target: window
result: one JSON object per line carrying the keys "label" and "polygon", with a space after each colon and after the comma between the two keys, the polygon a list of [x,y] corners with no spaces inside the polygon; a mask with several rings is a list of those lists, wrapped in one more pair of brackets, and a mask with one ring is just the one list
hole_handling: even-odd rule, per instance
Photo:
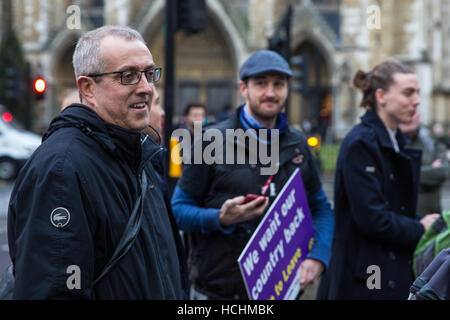
{"label": "window", "polygon": [[200,83],[197,81],[191,80],[193,81],[180,81],[178,85],[178,92],[176,101],[176,105],[174,115],[182,116],[188,103],[199,100],[200,94]]}
{"label": "window", "polygon": [[211,81],[207,83],[207,102],[208,114],[219,115],[222,111],[225,105],[232,105],[233,101],[232,96],[233,98],[233,90],[231,82],[225,81]]}

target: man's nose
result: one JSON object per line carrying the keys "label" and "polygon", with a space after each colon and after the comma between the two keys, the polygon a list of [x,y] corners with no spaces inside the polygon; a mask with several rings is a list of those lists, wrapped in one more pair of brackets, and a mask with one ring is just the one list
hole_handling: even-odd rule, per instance
{"label": "man's nose", "polygon": [[275,94],[274,85],[271,83],[269,83],[266,88],[265,93],[266,96],[274,96]]}
{"label": "man's nose", "polygon": [[416,104],[416,106],[420,104],[421,100],[420,102],[420,95],[421,94],[417,93],[414,95],[414,99],[413,102],[415,106]]}
{"label": "man's nose", "polygon": [[147,78],[143,75],[142,75],[137,85],[137,93],[141,93],[152,94],[153,92],[153,83],[148,82]]}

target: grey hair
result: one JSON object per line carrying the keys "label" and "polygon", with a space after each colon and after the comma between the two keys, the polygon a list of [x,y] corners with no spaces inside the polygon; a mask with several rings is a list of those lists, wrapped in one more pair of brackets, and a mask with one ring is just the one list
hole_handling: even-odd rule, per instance
{"label": "grey hair", "polygon": [[78,40],[73,56],[73,65],[76,79],[80,76],[84,76],[96,73],[102,73],[106,67],[104,59],[101,57],[100,48],[100,41],[107,36],[117,36],[129,40],[138,40],[145,44],[145,41],[139,32],[126,26],[104,26],[90,31],[85,34]]}

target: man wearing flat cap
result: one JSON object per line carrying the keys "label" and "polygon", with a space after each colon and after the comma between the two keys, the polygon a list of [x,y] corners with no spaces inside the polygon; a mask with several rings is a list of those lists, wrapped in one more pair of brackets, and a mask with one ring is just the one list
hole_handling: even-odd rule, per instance
{"label": "man wearing flat cap", "polygon": [[[310,253],[301,265],[300,283],[303,288],[316,281],[329,263],[334,224],[334,216],[321,184],[318,173],[304,135],[299,131],[288,125],[287,118],[283,110],[288,94],[288,80],[293,74],[287,62],[277,52],[262,50],[251,55],[243,64],[240,71],[239,90],[246,103],[237,108],[230,118],[213,126],[224,135],[224,153],[229,150],[225,148],[227,137],[226,133],[229,129],[256,130],[250,132],[261,132],[260,129],[267,129],[270,133],[267,138],[260,134],[254,136],[260,144],[278,143],[278,170],[273,176],[265,195],[247,202],[244,195],[251,194],[259,195],[269,176],[261,174],[262,163],[258,160],[256,165],[248,161],[250,155],[257,151],[252,149],[248,140],[245,145],[245,163],[186,164],[172,199],[173,210],[179,227],[187,232],[188,236],[190,278],[192,282],[191,298],[222,299],[249,299],[240,272],[237,260],[269,207],[294,171],[300,168],[312,217],[315,234],[315,242]],[[275,131],[278,139],[270,139]],[[203,142],[203,149],[209,143]]]}

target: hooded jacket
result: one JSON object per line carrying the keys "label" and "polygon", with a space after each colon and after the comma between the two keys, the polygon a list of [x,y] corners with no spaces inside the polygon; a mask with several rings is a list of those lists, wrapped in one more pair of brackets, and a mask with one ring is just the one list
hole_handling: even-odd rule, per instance
{"label": "hooded jacket", "polygon": [[[137,131],[125,129],[104,121],[91,109],[83,105],[76,104],[69,107],[53,120],[41,146],[36,150],[19,174],[11,196],[8,215],[8,235],[10,254],[14,267],[15,278],[14,299],[183,299],[182,279],[176,241],[177,232],[173,230],[155,172],[150,162],[162,149],[151,140]],[[140,192],[139,178],[144,168],[147,174],[148,184],[141,228],[132,247],[113,269],[94,288],[93,283],[113,253],[123,233],[133,207]]]}

